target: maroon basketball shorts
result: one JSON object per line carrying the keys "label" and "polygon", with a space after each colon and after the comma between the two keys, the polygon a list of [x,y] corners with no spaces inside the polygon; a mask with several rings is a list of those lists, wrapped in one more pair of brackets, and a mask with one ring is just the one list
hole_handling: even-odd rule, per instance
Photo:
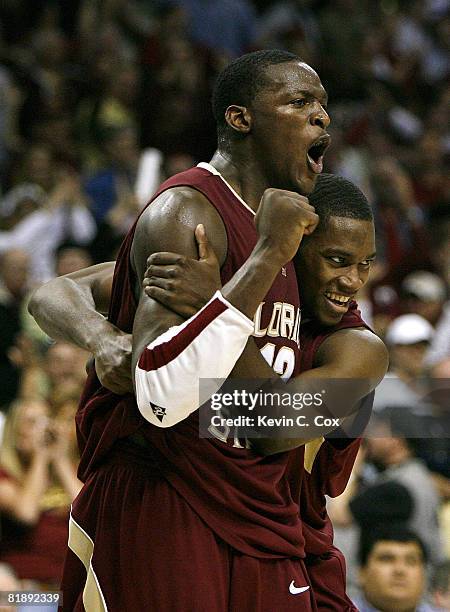
{"label": "maroon basketball shorts", "polygon": [[63,580],[64,611],[152,612],[265,612],[316,611],[312,589],[303,561],[298,559],[262,559],[241,554],[215,535],[190,506],[165,479],[155,473],[148,463],[133,461],[117,454],[90,477],[73,504],[68,551]]}
{"label": "maroon basketball shorts", "polygon": [[357,608],[348,597],[346,594],[346,570],[345,559],[341,551],[337,548],[333,546],[328,553],[321,556],[307,556],[305,563],[312,589],[313,589],[317,610],[321,611],[336,612],[358,612]]}

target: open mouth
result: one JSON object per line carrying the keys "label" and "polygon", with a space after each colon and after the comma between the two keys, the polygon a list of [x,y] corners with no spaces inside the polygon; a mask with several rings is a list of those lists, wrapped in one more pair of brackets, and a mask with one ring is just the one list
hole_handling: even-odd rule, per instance
{"label": "open mouth", "polygon": [[309,168],[316,174],[320,174],[323,169],[323,157],[325,152],[329,145],[331,140],[330,136],[327,134],[322,136],[312,144],[309,148],[307,152],[307,160]]}
{"label": "open mouth", "polygon": [[329,303],[331,303],[336,310],[341,311],[347,311],[351,298],[347,296],[343,296],[343,295],[332,292],[325,292],[325,296]]}

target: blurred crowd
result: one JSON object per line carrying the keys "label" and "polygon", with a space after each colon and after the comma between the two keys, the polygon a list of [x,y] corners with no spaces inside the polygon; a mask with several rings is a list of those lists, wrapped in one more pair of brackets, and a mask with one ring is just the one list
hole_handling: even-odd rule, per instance
{"label": "blurred crowd", "polygon": [[[450,476],[449,449],[450,307],[448,301],[450,277],[450,95],[449,74],[450,0],[90,0],[2,0],[0,12],[0,402],[4,436],[0,449],[0,589],[57,586],[66,539],[67,508],[81,486],[76,477],[77,456],[73,418],[84,380],[87,355],[80,349],[46,338],[26,312],[29,292],[44,281],[113,258],[134,218],[163,179],[211,157],[217,140],[209,100],[215,77],[229,61],[245,52],[263,48],[280,48],[296,53],[317,70],[329,94],[332,140],[324,170],[348,177],[362,188],[375,210],[378,253],[370,283],[359,300],[365,319],[387,343],[391,358],[390,372],[377,393],[374,422],[345,495],[330,502],[338,544],[347,552],[349,585],[362,610],[426,610],[428,604],[450,610]],[[377,528],[390,527],[376,539]]]}

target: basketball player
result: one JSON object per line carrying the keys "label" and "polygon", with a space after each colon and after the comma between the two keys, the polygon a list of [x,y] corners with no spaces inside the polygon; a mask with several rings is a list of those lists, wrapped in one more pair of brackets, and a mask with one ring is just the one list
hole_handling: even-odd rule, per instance
{"label": "basketball player", "polygon": [[[298,370],[293,374],[310,371],[311,376],[331,367],[337,379],[344,371],[341,362],[348,343],[359,350],[373,350],[374,368],[386,369],[386,356],[374,346],[380,343],[361,318],[353,299],[366,282],[374,255],[373,216],[366,198],[356,186],[342,177],[322,174],[318,178],[315,189],[309,199],[320,219],[317,229],[311,236],[305,237],[295,259],[296,268],[302,303],[303,321],[300,328],[301,353]],[[333,529],[326,511],[326,496],[336,497],[345,490],[360,446],[362,433],[370,417],[373,398],[373,392],[366,397],[356,416],[346,423],[346,430],[335,431],[332,436],[321,437],[290,453],[289,473],[293,495],[299,502],[305,545],[307,571],[319,610],[351,611],[356,609],[345,593],[345,560],[342,554],[333,544]],[[165,265],[150,265],[144,283],[147,292],[172,307],[183,309],[176,300],[181,295],[195,307],[203,306],[205,299],[218,286],[214,274],[215,258],[205,241],[201,246],[204,265],[208,266],[211,287],[198,302],[200,287],[204,290],[206,273],[200,274],[202,263],[182,261],[183,266],[177,265],[177,255],[158,255],[154,257]],[[331,309],[326,300],[338,295],[345,304]],[[358,376],[359,353],[348,362],[354,374]],[[170,267],[173,284],[169,287],[163,283]],[[274,444],[284,444],[277,440]]]}
{"label": "basketball player", "polygon": [[[295,263],[302,302],[303,320],[300,329],[301,352],[298,370],[293,374],[310,371],[311,376],[331,367],[337,379],[343,371],[341,362],[348,342],[359,350],[373,350],[374,367],[386,368],[386,358],[373,346],[380,343],[361,318],[353,299],[368,279],[371,262],[374,256],[373,216],[366,198],[356,186],[342,177],[324,174],[318,177],[315,189],[309,199],[320,219],[318,226],[311,236],[305,237],[295,259]],[[361,441],[360,437],[370,417],[373,396],[371,392],[362,404],[356,417],[346,424],[346,430],[335,431],[332,436],[311,441],[306,446],[290,453],[289,471],[293,495],[299,502],[305,545],[307,571],[319,610],[357,610],[345,593],[345,560],[341,552],[334,546],[332,525],[326,511],[326,496],[335,497],[343,492],[348,482]],[[164,265],[151,265],[147,271],[145,280],[146,292],[155,296],[169,306],[180,308],[177,298],[181,295],[195,307],[203,306],[205,299],[218,286],[214,272],[214,256],[203,236],[202,253],[203,262],[183,261],[180,267],[176,255],[158,255],[154,258],[164,261]],[[206,274],[199,271],[202,266],[208,266],[211,287],[199,301],[199,291],[204,290]],[[336,309],[329,306],[325,300],[337,294],[346,305]],[[360,353],[348,361],[356,377]],[[170,267],[173,284],[169,287],[163,283]]]}
{"label": "basketball player", "polygon": [[[67,609],[82,609],[81,600],[100,609],[218,609],[266,610],[315,609],[302,559],[302,538],[297,503],[291,498],[286,476],[287,452],[264,458],[244,448],[213,440],[199,440],[196,414],[188,384],[178,388],[181,399],[164,406],[168,392],[164,379],[186,381],[185,355],[196,373],[214,377],[230,370],[230,363],[216,364],[225,355],[239,356],[253,328],[241,313],[251,318],[266,295],[261,323],[270,321],[274,302],[282,301],[297,310],[295,274],[290,261],[303,234],[312,231],[318,220],[303,198],[279,189],[309,194],[320,171],[327,122],[324,92],[316,73],[290,55],[263,52],[242,58],[225,72],[216,91],[216,104],[227,91],[245,104],[222,100],[225,125],[219,128],[219,151],[210,164],[181,174],[165,184],[124,243],[116,266],[109,320],[130,333],[136,307],[133,297],[144,274],[148,250],[178,250],[189,257],[195,253],[191,230],[202,220],[222,265],[223,297],[216,295],[198,315],[177,326],[181,321],[142,295],[134,326],[136,371],[140,369],[141,416],[131,395],[120,398],[103,388],[93,372],[90,376],[77,418],[82,456],[80,474],[86,485],[73,506],[70,548],[65,577]],[[295,362],[285,364],[294,371],[299,346],[294,337],[269,338],[276,346],[291,348]],[[259,354],[251,339],[242,356],[254,366]],[[144,395],[148,384],[155,384],[161,400],[150,404]],[[252,210],[258,206],[259,241],[255,231]],[[250,86],[250,92],[235,91],[233,80]],[[160,338],[171,325],[176,330]],[[259,346],[265,347],[265,338],[259,337]],[[289,235],[295,231],[296,243]]]}

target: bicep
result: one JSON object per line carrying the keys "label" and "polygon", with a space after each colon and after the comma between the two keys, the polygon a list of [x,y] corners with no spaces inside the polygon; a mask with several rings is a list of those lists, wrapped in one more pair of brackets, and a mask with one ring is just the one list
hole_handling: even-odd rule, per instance
{"label": "bicep", "polygon": [[[170,427],[186,418],[202,404],[218,388],[208,389],[208,397],[200,397],[199,380],[204,379],[215,382],[227,378],[245,347],[248,338],[253,330],[253,322],[226,300],[218,291],[201,310],[185,321],[179,316],[154,300],[141,291],[133,329],[132,371],[134,378],[136,399],[139,410],[146,420],[159,427]],[[132,258],[139,281],[143,278],[147,264],[147,258],[154,252],[176,252],[183,256],[198,258],[194,236],[194,229],[201,221],[222,264],[226,254],[226,236],[222,222],[216,220],[217,213],[199,205],[189,209],[188,215],[177,207],[173,210],[169,201],[168,211],[144,214],[137,226],[133,245]]]}
{"label": "bicep", "polygon": [[[149,256],[158,252],[171,252],[197,259],[198,255],[194,232],[199,222],[204,225],[214,250],[222,264],[226,256],[227,246],[226,232],[221,218],[206,198],[197,192],[187,189],[166,191],[150,205],[138,221],[131,251],[131,261],[140,286],[139,302],[133,325],[133,373],[140,354],[146,345],[172,327],[181,323],[184,319],[144,293],[142,286]],[[170,278],[166,282],[170,284]]]}
{"label": "bicep", "polygon": [[382,380],[386,372],[388,364],[388,354],[384,343],[374,334],[368,330],[356,329],[346,329],[335,332],[326,339],[318,350],[316,357],[316,367],[302,373],[296,380],[301,383],[309,384],[313,386],[324,386],[327,390],[328,397],[333,399],[330,404],[339,403],[338,398],[342,397],[349,406],[354,405],[373,390]]}
{"label": "bicep", "polygon": [[331,334],[323,343],[317,352],[316,359],[316,367],[300,375],[300,377],[319,377],[340,379],[353,378],[367,378],[373,380],[375,384],[379,383],[385,375],[388,364],[388,352],[380,338],[370,331],[365,329],[344,329]]}

